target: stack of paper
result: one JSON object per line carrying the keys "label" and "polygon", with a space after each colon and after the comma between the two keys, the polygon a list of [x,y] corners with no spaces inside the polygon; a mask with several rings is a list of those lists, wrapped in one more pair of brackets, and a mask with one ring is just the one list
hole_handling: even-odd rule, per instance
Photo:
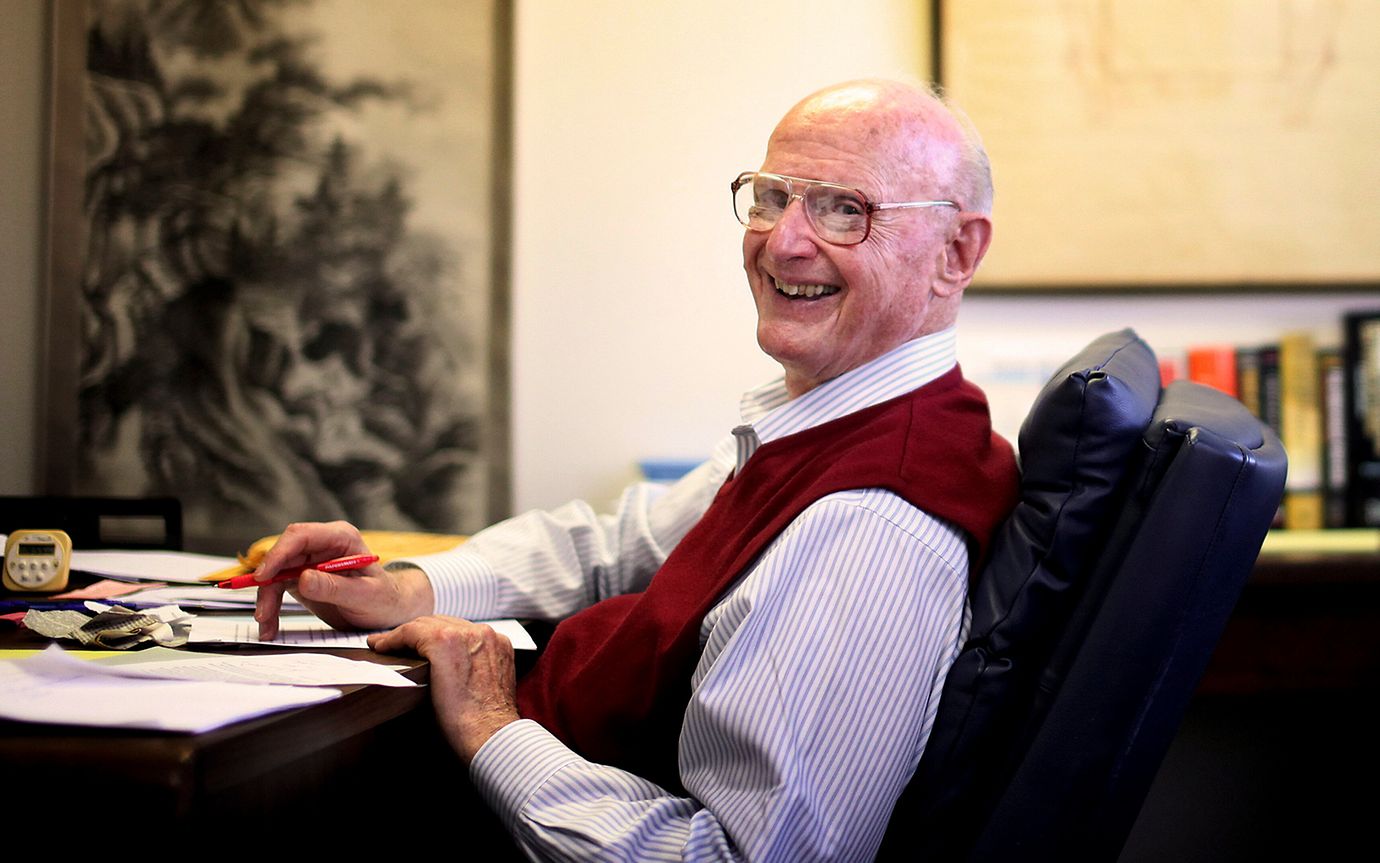
{"label": "stack of paper", "polygon": [[[338,632],[307,611],[294,597],[284,594],[279,637],[269,642],[260,642],[252,615],[257,589],[226,590],[207,583],[206,579],[238,567],[243,572],[243,566],[233,558],[182,552],[150,551],[73,551],[71,567],[121,582],[103,581],[89,587],[48,598],[87,600],[93,614],[99,607],[88,600],[100,600],[133,608],[148,608],[174,605],[181,609],[216,612],[241,612],[237,614],[202,614],[193,621],[190,639],[192,643],[247,643],[293,647],[367,647],[367,633]],[[514,620],[485,621],[511,640],[515,649],[536,649],[536,645],[526,631]],[[459,538],[447,537],[443,541],[453,543]]]}
{"label": "stack of paper", "polygon": [[211,575],[238,564],[235,558],[184,552],[162,551],[89,551],[73,550],[71,557],[71,568],[115,579],[137,581],[155,581],[184,584],[204,584]]}
{"label": "stack of paper", "polygon": [[[208,578],[239,564],[235,558],[184,552],[156,551],[73,551],[71,563],[72,569],[102,576],[106,579],[148,586],[136,592],[121,589],[116,595],[111,588],[96,586],[106,597],[119,596],[120,603],[142,607],[173,604],[186,608],[210,610],[244,610],[253,608],[256,589],[224,590],[208,582]],[[289,612],[305,610],[291,596],[284,596],[284,606]],[[61,595],[86,598],[91,591],[87,590]]]}
{"label": "stack of paper", "polygon": [[196,733],[280,710],[327,701],[341,696],[337,689],[181,679],[152,679],[123,667],[110,667],[66,657],[61,650],[52,649],[22,660],[0,660],[0,717],[21,721],[144,729]]}
{"label": "stack of paper", "polygon": [[[259,641],[257,624],[251,615],[220,615],[200,616],[194,624],[190,636],[190,644],[223,643],[245,643],[284,646],[337,647],[367,647],[368,632],[343,632],[335,630],[313,615],[287,615],[280,618],[279,634],[273,641],[263,642]],[[509,639],[515,650],[536,650],[536,645],[528,632],[514,619],[482,621]]]}

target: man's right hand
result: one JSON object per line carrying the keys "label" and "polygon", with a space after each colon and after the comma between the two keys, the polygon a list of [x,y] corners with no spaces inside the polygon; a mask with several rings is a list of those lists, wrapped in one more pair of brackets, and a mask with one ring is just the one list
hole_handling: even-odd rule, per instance
{"label": "man's right hand", "polygon": [[[396,626],[433,611],[434,597],[429,580],[420,569],[388,571],[376,563],[366,568],[348,573],[333,574],[307,569],[297,581],[258,585],[255,614],[261,641],[276,638],[283,593],[288,590],[320,618],[336,629],[378,629]],[[309,565],[345,556],[370,553],[358,530],[345,521],[328,523],[302,523],[290,525],[264,557],[254,577],[262,583],[284,568]]]}

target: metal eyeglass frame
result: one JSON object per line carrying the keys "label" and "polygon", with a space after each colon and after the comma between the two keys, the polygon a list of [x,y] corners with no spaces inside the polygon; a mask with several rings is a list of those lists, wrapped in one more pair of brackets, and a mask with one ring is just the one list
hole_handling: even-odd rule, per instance
{"label": "metal eyeglass frame", "polygon": [[[866,195],[854,188],[828,182],[795,177],[767,172],[742,172],[731,184],[731,197],[733,201],[735,218],[749,230],[768,231],[775,227],[781,216],[767,228],[755,228],[739,214],[736,199],[737,193],[742,187],[751,183],[759,176],[778,179],[784,182],[788,198],[781,211],[782,216],[792,200],[800,199],[811,227],[820,238],[833,245],[845,246],[861,244],[870,236],[872,213],[880,210],[945,207],[961,210],[960,204],[946,200],[876,203],[869,201]],[[841,190],[854,195],[862,202],[866,218],[862,238],[852,242],[842,242],[828,239],[821,231],[810,208],[805,202],[805,196],[815,187]],[[797,193],[795,184],[803,184],[803,190]]]}

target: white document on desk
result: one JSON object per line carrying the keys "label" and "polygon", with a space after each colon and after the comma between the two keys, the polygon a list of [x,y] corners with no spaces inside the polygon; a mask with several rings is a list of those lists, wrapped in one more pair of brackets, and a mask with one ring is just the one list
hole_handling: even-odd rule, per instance
{"label": "white document on desk", "polygon": [[[264,646],[367,647],[368,632],[339,632],[313,615],[285,615],[279,618],[279,636],[271,641],[259,641],[258,626],[251,615],[217,615],[199,615],[193,623],[189,639],[189,644],[232,643],[246,643]],[[482,621],[509,639],[516,650],[536,650],[536,645],[528,632],[514,619]]]}
{"label": "white document on desk", "polygon": [[138,679],[122,675],[122,667],[109,667],[68,657],[57,648],[19,660],[0,660],[0,717],[22,721],[198,733],[247,719],[290,708],[315,704],[339,697],[341,691],[330,688],[173,680]]}
{"label": "white document on desk", "polygon": [[[228,590],[209,585],[172,585],[143,590],[123,598],[110,600],[117,604],[131,602],[141,606],[150,605],[173,604],[185,609],[238,611],[253,610],[256,592],[252,589]],[[294,596],[285,593],[282,598],[282,607],[286,613],[305,613],[305,608]]]}
{"label": "white document on desk", "polygon": [[330,654],[295,652],[254,655],[178,651],[178,656],[151,661],[104,666],[113,669],[113,674],[138,678],[314,686],[330,686],[372,684],[394,687],[409,687],[418,685],[387,665]]}
{"label": "white document on desk", "polygon": [[160,551],[89,551],[73,550],[69,564],[72,569],[124,580],[156,581],[186,584],[205,584],[204,577],[238,565],[236,558],[184,552]]}

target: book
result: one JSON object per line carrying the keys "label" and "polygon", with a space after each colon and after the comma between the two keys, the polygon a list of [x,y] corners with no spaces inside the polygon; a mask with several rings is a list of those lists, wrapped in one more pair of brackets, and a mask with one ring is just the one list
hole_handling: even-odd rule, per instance
{"label": "book", "polygon": [[[1257,417],[1278,435],[1282,430],[1281,416],[1283,407],[1282,403],[1278,345],[1263,345],[1256,350],[1260,379]],[[1271,526],[1275,528],[1284,528],[1285,514],[1283,501]]]}
{"label": "book", "polygon": [[1279,372],[1281,405],[1280,436],[1290,461],[1284,496],[1284,522],[1287,529],[1321,529],[1323,525],[1322,437],[1317,352],[1312,336],[1304,332],[1291,332],[1281,338],[1279,348]]}
{"label": "book", "polygon": [[1257,418],[1261,418],[1261,381],[1260,348],[1239,348],[1236,353],[1237,397]]}
{"label": "book", "polygon": [[1281,430],[1281,420],[1282,408],[1278,345],[1266,345],[1259,348],[1257,352],[1260,379],[1259,402],[1259,411],[1258,418],[1278,434]]}
{"label": "book", "polygon": [[1348,527],[1380,527],[1380,309],[1345,314],[1343,322],[1344,391],[1348,485],[1346,510]]}
{"label": "book", "polygon": [[1329,348],[1318,351],[1319,389],[1323,444],[1322,459],[1323,523],[1324,528],[1342,528],[1347,526],[1346,501],[1348,482],[1348,467],[1346,455],[1345,390],[1345,373],[1343,352],[1340,348]]}
{"label": "book", "polygon": [[1181,361],[1177,357],[1161,356],[1158,361],[1160,371],[1161,385],[1163,387],[1176,380],[1183,378],[1182,365]]}
{"label": "book", "polygon": [[1235,398],[1238,394],[1237,371],[1236,363],[1237,351],[1232,345],[1201,345],[1188,348],[1187,356],[1188,376],[1190,380],[1210,386]]}

